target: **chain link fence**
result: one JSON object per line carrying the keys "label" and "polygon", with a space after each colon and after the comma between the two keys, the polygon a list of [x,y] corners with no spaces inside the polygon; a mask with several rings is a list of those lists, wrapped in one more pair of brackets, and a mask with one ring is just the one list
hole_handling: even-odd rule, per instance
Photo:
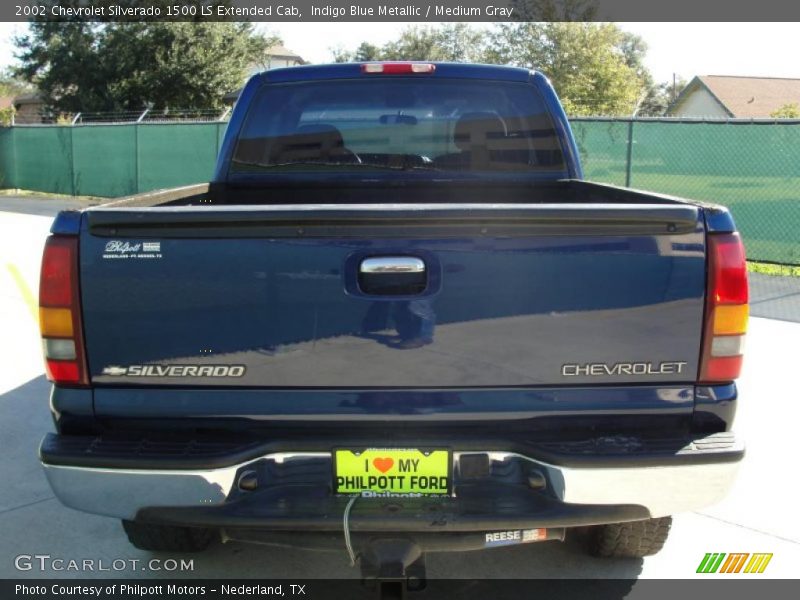
{"label": "chain link fence", "polygon": [[[749,259],[800,266],[800,121],[690,121],[670,119],[628,119],[583,118],[571,120],[587,179],[728,205],[746,241]],[[79,195],[113,197],[209,180],[226,124],[218,112],[212,122],[197,114],[193,120],[162,121],[139,114],[135,121],[119,124],[77,119],[74,125],[0,127],[0,187]]]}
{"label": "chain link fence", "polygon": [[39,110],[30,112],[26,111],[12,114],[12,125],[43,125],[47,126],[56,125],[68,126],[100,124],[153,123],[199,122],[219,122],[226,121],[229,116],[232,107],[228,106],[221,109],[179,109],[124,111],[98,112],[56,113]]}

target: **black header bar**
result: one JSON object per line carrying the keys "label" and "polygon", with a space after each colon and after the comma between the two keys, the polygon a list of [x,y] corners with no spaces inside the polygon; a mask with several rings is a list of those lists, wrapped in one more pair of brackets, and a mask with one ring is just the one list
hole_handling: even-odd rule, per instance
{"label": "black header bar", "polygon": [[400,0],[393,2],[370,0],[13,0],[0,4],[0,21],[23,22],[33,19],[104,22],[121,21],[220,21],[285,22],[408,22],[425,23],[458,22],[580,21],[651,22],[743,22],[800,21],[800,3],[783,0],[762,0],[755,2],[744,0],[466,0],[445,2],[433,0]]}

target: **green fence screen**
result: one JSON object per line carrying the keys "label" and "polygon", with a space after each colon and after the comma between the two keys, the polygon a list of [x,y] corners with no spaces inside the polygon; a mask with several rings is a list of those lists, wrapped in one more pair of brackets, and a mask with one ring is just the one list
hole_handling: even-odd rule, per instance
{"label": "green fence screen", "polygon": [[208,123],[95,125],[85,126],[21,126],[0,129],[0,187],[76,195],[116,197],[162,188],[196,183],[210,180],[216,156],[227,123]]}
{"label": "green fence screen", "polygon": [[137,178],[137,127],[107,126],[64,128],[65,131],[72,131],[72,157],[73,195],[92,195],[113,197],[126,195],[139,188]]}
{"label": "green fence screen", "polygon": [[744,238],[749,259],[787,264],[800,264],[800,123],[734,121],[716,122],[633,120],[574,120],[572,124],[582,158],[587,179],[718,203],[729,207]]}
{"label": "green fence screen", "polygon": [[[747,244],[750,259],[800,265],[800,122],[694,122],[667,120],[577,119],[571,121],[582,157],[586,179],[720,203],[729,207]],[[208,123],[95,125],[88,126],[21,126],[0,129],[0,187],[70,194],[113,197],[209,180],[226,123]]]}

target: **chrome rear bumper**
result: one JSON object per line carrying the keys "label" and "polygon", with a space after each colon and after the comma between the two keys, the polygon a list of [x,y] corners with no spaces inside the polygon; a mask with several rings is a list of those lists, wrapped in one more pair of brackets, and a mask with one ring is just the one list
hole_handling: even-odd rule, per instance
{"label": "chrome rear bumper", "polygon": [[[276,472],[312,464],[330,467],[331,452],[275,452],[223,467],[208,469],[169,469],[100,468],[43,463],[47,478],[55,494],[64,505],[85,512],[125,519],[134,519],[147,509],[166,508],[208,509],[222,507],[248,493],[239,489],[238,482],[244,473],[257,469],[263,472]],[[686,463],[657,465],[645,464],[639,458],[630,461],[630,466],[568,466],[552,464],[513,452],[453,452],[454,469],[457,473],[463,455],[488,454],[493,472],[529,472],[534,469],[546,475],[548,500],[572,505],[634,506],[643,508],[644,518],[664,516],[703,508],[721,500],[731,489],[744,450],[732,460],[729,453],[719,463],[708,457],[699,464]],[[501,486],[496,493],[502,495]]]}

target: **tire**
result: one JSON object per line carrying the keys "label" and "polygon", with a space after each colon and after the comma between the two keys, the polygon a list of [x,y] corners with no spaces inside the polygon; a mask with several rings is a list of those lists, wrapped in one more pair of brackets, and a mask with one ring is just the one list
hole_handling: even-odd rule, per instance
{"label": "tire", "polygon": [[673,518],[668,516],[652,519],[591,527],[589,535],[589,553],[594,556],[605,557],[617,557],[640,558],[654,555],[662,549],[667,539]]}
{"label": "tire", "polygon": [[131,544],[137,548],[143,550],[161,552],[197,552],[205,550],[217,537],[216,531],[208,529],[163,525],[156,525],[123,520],[122,525]]}

